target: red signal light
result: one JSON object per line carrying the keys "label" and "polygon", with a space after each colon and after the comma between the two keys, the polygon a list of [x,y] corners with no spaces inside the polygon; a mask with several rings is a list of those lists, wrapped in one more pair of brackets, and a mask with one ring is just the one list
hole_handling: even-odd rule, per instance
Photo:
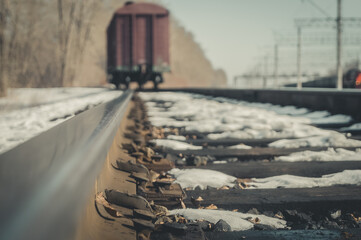
{"label": "red signal light", "polygon": [[359,73],[356,79],[355,84],[356,88],[361,88],[361,73]]}

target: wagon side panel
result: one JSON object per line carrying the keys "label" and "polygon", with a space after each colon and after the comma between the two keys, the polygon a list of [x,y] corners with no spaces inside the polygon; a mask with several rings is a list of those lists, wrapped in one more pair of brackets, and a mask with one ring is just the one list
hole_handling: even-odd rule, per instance
{"label": "wagon side panel", "polygon": [[153,63],[153,52],[152,45],[153,47],[152,32],[152,20],[151,15],[147,15],[143,14],[145,15],[137,15],[135,19],[136,19],[136,38],[134,39],[134,43],[136,47],[135,58],[134,64],[137,65],[145,64],[150,65],[154,64]]}
{"label": "wagon side panel", "polygon": [[157,71],[168,71],[169,69],[170,64],[169,59],[169,20],[168,15],[155,15],[153,19],[154,19],[154,26],[153,30],[154,34],[153,58],[154,70]]}
{"label": "wagon side panel", "polygon": [[117,25],[116,26],[116,43],[117,41],[116,48],[116,61],[117,69],[120,70],[129,70],[131,66],[132,59],[131,52],[131,43],[132,39],[131,28],[132,30],[131,23],[131,16],[129,15],[118,15],[116,21]]}

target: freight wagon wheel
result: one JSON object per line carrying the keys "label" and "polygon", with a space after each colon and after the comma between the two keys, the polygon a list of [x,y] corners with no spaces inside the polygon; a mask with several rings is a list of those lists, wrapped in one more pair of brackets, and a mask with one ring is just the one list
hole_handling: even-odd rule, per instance
{"label": "freight wagon wheel", "polygon": [[155,80],[153,83],[155,84],[153,86],[154,90],[158,90],[158,84]]}
{"label": "freight wagon wheel", "polygon": [[129,87],[129,83],[130,85],[131,80],[130,76],[126,76],[125,81],[125,89],[128,89]]}
{"label": "freight wagon wheel", "polygon": [[139,90],[143,89],[143,83],[139,82],[138,83],[138,88]]}
{"label": "freight wagon wheel", "polygon": [[159,83],[163,82],[162,81],[162,79],[161,75],[156,75],[156,76],[153,82],[154,86],[154,89],[157,90],[158,88]]}

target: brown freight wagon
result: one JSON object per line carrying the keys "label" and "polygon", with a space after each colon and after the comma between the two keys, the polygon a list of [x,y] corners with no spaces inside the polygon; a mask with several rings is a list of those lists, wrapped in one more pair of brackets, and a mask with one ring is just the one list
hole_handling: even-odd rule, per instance
{"label": "brown freight wagon", "polygon": [[108,81],[119,88],[121,84],[128,88],[130,82],[138,82],[140,89],[146,81],[153,81],[155,89],[159,83],[163,82],[162,72],[170,71],[169,60],[169,14],[168,10],[155,4],[147,3],[137,3],[127,2],[124,6],[118,9],[115,13],[107,29],[107,63]]}

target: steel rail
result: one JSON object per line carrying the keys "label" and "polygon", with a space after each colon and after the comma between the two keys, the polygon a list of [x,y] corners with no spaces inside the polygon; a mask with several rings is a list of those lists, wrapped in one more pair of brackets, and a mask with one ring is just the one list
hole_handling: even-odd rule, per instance
{"label": "steel rail", "polygon": [[95,107],[72,118],[37,136],[0,156],[0,239],[6,240],[21,239],[67,239],[72,238],[88,197],[105,160],[107,153],[133,94],[133,91],[126,91],[119,98]]}

